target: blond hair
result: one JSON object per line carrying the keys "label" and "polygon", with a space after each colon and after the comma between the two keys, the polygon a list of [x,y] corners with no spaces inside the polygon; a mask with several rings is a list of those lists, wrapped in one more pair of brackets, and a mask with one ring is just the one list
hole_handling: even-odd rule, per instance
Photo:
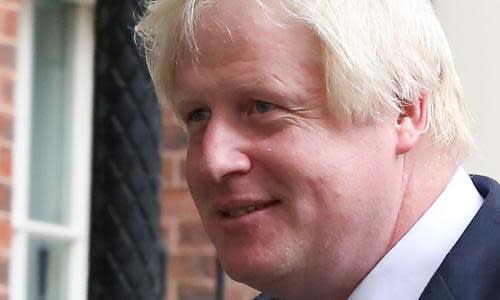
{"label": "blond hair", "polygon": [[[427,132],[436,143],[446,146],[457,154],[465,154],[472,142],[468,126],[468,115],[465,109],[462,88],[456,72],[449,47],[444,33],[428,0],[275,0],[294,18],[308,25],[321,40],[326,84],[330,107],[340,117],[373,120],[379,119],[385,111],[401,112],[405,103],[417,101],[424,92],[428,97],[428,117]],[[136,32],[142,43],[155,87],[160,99],[168,101],[168,92],[172,87],[179,48],[186,43],[194,53],[198,51],[194,33],[203,7],[216,4],[218,0],[158,0],[150,2],[146,13],[136,27]],[[263,7],[264,0],[253,0]]]}

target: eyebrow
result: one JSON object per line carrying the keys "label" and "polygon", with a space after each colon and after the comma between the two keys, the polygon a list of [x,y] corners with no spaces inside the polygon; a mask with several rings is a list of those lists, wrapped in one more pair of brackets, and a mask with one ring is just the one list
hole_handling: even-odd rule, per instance
{"label": "eyebrow", "polygon": [[[245,80],[245,75],[229,79],[228,82],[232,89],[225,92],[230,93],[236,95],[240,95],[251,94],[257,91],[266,94],[272,94],[277,96],[281,96],[285,93],[287,85],[274,72],[267,72],[264,74],[260,73],[259,76],[251,75],[250,76],[249,80]],[[195,88],[191,89],[187,89],[176,92],[173,98],[172,104],[177,107],[182,103],[182,105],[195,105],[202,102],[205,97],[206,99],[207,91]]]}

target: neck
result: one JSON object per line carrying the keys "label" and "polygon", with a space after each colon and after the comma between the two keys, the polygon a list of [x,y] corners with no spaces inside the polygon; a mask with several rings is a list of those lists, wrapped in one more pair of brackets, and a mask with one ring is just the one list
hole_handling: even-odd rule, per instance
{"label": "neck", "polygon": [[402,198],[400,210],[398,216],[390,242],[387,247],[387,252],[402,238],[439,197],[446,187],[459,166],[456,159],[449,155],[436,146],[418,148],[413,152],[408,154],[404,157],[402,183]]}

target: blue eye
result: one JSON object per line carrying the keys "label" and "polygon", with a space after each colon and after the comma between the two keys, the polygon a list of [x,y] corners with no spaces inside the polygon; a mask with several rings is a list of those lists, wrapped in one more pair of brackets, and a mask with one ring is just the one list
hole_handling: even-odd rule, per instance
{"label": "blue eye", "polygon": [[265,113],[271,111],[276,107],[273,104],[263,101],[258,100],[254,102],[254,106],[253,108],[254,112],[259,113]]}
{"label": "blue eye", "polygon": [[204,121],[210,119],[211,113],[211,111],[207,108],[197,108],[199,109],[195,109],[190,112],[187,117],[187,122],[199,122]]}

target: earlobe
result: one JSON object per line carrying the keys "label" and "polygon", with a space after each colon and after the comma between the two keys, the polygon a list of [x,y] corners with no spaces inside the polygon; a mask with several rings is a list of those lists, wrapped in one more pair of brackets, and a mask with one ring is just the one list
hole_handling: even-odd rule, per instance
{"label": "earlobe", "polygon": [[398,155],[406,153],[413,149],[417,144],[420,139],[421,134],[425,131],[427,123],[427,108],[428,96],[426,92],[420,94],[419,98],[414,101],[404,103],[402,113],[398,116],[397,123],[397,140],[396,151]]}

